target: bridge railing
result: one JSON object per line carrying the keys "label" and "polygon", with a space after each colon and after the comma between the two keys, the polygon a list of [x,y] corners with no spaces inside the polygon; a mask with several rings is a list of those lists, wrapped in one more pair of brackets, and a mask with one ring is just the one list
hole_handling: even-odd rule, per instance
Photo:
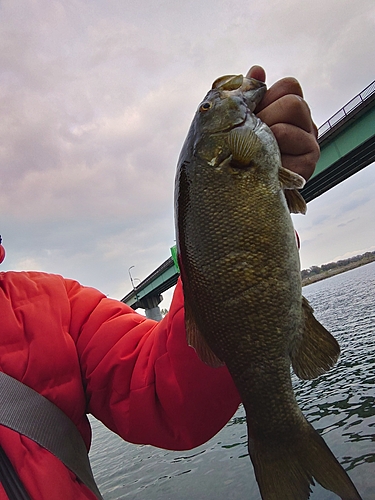
{"label": "bridge railing", "polygon": [[375,93],[375,80],[366,87],[366,88],[353,98],[344,106],[325,122],[319,127],[318,131],[318,135],[319,139],[341,121],[345,119],[351,112],[359,106],[366,100]]}

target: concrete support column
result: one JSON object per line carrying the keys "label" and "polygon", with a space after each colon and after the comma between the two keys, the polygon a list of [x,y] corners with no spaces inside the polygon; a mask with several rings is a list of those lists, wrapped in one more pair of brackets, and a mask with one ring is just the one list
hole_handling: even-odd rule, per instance
{"label": "concrete support column", "polygon": [[146,317],[153,320],[160,321],[162,318],[161,312],[159,306],[160,303],[163,299],[162,295],[157,295],[155,296],[149,296],[142,298],[139,302],[141,307],[145,309]]}

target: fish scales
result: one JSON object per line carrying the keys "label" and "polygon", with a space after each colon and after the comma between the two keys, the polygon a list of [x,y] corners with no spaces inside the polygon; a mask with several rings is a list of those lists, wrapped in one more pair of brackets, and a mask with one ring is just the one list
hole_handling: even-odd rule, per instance
{"label": "fish scales", "polygon": [[309,498],[314,479],[346,500],[360,500],[360,495],[323,440],[308,423],[299,408],[292,388],[290,364],[300,378],[314,378],[332,367],[339,355],[339,346],[335,340],[313,316],[311,307],[302,296],[299,258],[294,230],[289,211],[304,212],[305,203],[297,191],[305,183],[300,176],[282,168],[278,145],[269,128],[252,113],[267,89],[261,82],[232,75],[218,78],[201,104],[194,118],[178,162],[175,193],[177,246],[185,299],[185,320],[188,340],[203,361],[213,366],[225,363],[238,389],[246,411],[249,441],[247,445],[263,500],[304,500]]}
{"label": "fish scales", "polygon": [[[226,353],[236,353],[226,361],[236,382],[248,388],[242,391],[242,397],[249,396],[249,388],[256,387],[258,400],[264,394],[266,399],[256,406],[252,412],[252,418],[256,418],[257,410],[271,414],[282,425],[281,413],[267,410],[275,401],[268,397],[269,378],[275,378],[273,384],[285,384],[289,391],[278,389],[276,393],[287,397],[291,392],[289,366],[285,361],[285,352],[287,348],[287,334],[293,321],[296,325],[300,318],[301,293],[299,289],[299,271],[293,263],[292,253],[288,252],[290,258],[276,267],[269,250],[277,254],[286,253],[290,247],[296,248],[294,231],[281,229],[287,237],[280,238],[276,231],[270,232],[266,238],[262,229],[256,232],[251,223],[254,205],[261,203],[262,195],[249,199],[247,195],[252,184],[251,174],[247,183],[242,183],[243,193],[233,184],[231,189],[219,190],[220,185],[230,187],[229,179],[218,179],[218,184],[212,183],[215,200],[212,207],[207,207],[201,201],[202,192],[197,188],[195,200],[190,199],[193,220],[185,222],[195,228],[187,244],[193,249],[198,247],[202,250],[195,258],[196,267],[204,271],[199,273],[189,267],[185,270],[189,278],[188,291],[193,290],[189,300],[193,307],[200,310],[196,323],[204,325],[206,339],[220,359],[227,359]],[[268,221],[275,227],[284,227],[280,223],[279,211],[271,210],[271,204],[284,204],[277,193],[271,201],[265,192],[265,208],[277,216]],[[279,304],[272,299],[280,292],[289,299]],[[234,330],[242,331],[241,340],[227,333]],[[213,244],[210,234],[211,230],[219,237],[217,243]],[[276,339],[266,334],[273,330],[280,332]],[[285,280],[285,274],[294,271],[294,279]],[[196,204],[203,208],[194,217]],[[275,424],[273,428],[279,433],[279,426]],[[242,203],[236,204],[237,194]],[[263,356],[266,348],[268,352],[267,359]],[[249,356],[253,362],[249,368]],[[275,377],[275,365],[279,368]],[[227,210],[221,210],[225,203]],[[256,372],[250,375],[250,368]],[[248,399],[253,402],[253,394]]]}

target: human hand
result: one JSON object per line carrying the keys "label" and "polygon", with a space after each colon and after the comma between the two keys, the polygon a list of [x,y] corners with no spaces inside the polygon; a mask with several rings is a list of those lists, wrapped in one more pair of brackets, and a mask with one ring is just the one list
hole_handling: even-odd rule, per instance
{"label": "human hand", "polygon": [[[280,150],[283,167],[298,173],[307,180],[311,177],[320,155],[320,151],[317,139],[317,128],[312,119],[309,107],[303,99],[303,93],[299,82],[294,78],[286,77],[273,84],[268,90],[255,111],[258,117],[270,127],[277,140]],[[264,69],[259,66],[253,66],[245,76],[265,82],[266,75]]]}

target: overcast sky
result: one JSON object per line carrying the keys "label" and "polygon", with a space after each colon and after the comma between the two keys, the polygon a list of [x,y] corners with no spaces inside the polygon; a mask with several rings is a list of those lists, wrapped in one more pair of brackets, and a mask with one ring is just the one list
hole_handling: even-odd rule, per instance
{"label": "overcast sky", "polygon": [[[8,254],[1,270],[31,269],[59,273],[100,289],[109,296],[121,298],[130,290],[129,267],[137,284],[170,256],[169,249],[174,243],[173,190],[176,161],[196,107],[217,77],[225,74],[246,72],[252,64],[264,65],[269,86],[282,76],[292,75],[300,80],[316,123],[320,125],[375,79],[375,4],[373,0],[270,0],[262,2],[247,0],[0,0],[0,89],[1,109],[0,132],[0,231]],[[375,249],[375,169],[372,165],[309,204],[307,215],[294,218],[302,243],[301,255],[303,268]]]}

